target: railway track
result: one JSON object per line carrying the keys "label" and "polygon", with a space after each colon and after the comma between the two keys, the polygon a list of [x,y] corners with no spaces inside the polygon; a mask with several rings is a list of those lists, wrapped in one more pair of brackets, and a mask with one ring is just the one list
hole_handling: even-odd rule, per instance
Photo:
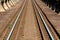
{"label": "railway track", "polygon": [[[21,15],[20,16],[16,24],[14,29],[12,29],[13,31],[10,32],[7,38],[7,40],[25,40],[28,39],[29,40],[31,38],[31,40],[39,40],[41,38],[39,37],[39,31],[38,31],[37,23],[35,21],[37,20],[35,19],[34,11],[32,7],[32,3],[31,3],[31,0],[27,1],[26,5],[25,5],[24,9]],[[32,28],[32,32],[30,32]],[[31,6],[32,10],[30,9]],[[29,15],[28,12],[30,12]],[[39,38],[36,38],[36,36]],[[30,34],[29,36],[28,34]],[[35,36],[34,38],[33,36]],[[35,33],[38,33],[38,34]],[[31,17],[33,17],[31,18]],[[31,19],[33,19],[31,20]],[[27,25],[27,24],[29,24]],[[31,25],[29,26],[29,25]],[[36,29],[37,28],[37,30]],[[34,32],[34,31],[36,31]],[[11,33],[11,32],[13,32]],[[11,35],[9,36],[9,35]],[[29,3],[29,4],[28,3]],[[30,10],[29,10],[30,9]],[[30,10],[31,10],[31,11]],[[31,14],[32,13],[32,14]],[[35,20],[34,19],[35,19]],[[33,21],[32,21],[33,20]],[[32,23],[32,24],[31,24]],[[28,28],[28,29],[27,28]],[[30,29],[30,30],[29,29]],[[38,32],[37,32],[38,31]],[[27,33],[26,33],[27,32]],[[28,36],[27,35],[28,35]],[[38,35],[38,36],[37,35]]]}
{"label": "railway track", "polygon": [[[36,8],[39,14],[38,14],[40,17],[40,19],[43,23],[43,27],[45,27],[45,30],[40,29],[41,31],[41,33],[43,36],[42,31],[45,31],[48,35],[49,38],[50,36],[50,40],[54,40],[53,36],[50,31],[47,24],[46,24],[45,20],[42,15],[36,3],[34,2],[36,1],[33,1]],[[43,37],[42,40],[44,39]],[[41,26],[40,28],[42,28]],[[40,21],[39,20],[39,22],[40,22]],[[41,24],[40,23],[40,25],[41,25]],[[47,35],[46,34],[46,36],[47,36]],[[46,40],[46,39],[45,38],[45,40]]]}
{"label": "railway track", "polygon": [[[42,14],[45,16],[45,19],[48,21],[48,23],[50,24],[50,27],[52,31],[53,28],[54,32],[56,33],[54,35],[57,35],[60,40],[60,33],[59,33],[60,31],[59,31],[58,27],[59,28],[59,24],[60,22],[58,22],[58,19],[59,19],[58,15],[56,14],[56,15],[52,13],[46,13],[42,11],[42,9],[40,8],[43,13]],[[41,6],[39,5],[38,1],[40,2],[39,0],[37,1],[37,0],[36,0],[38,5],[39,5],[39,7]],[[50,17],[56,17],[54,19]],[[54,15],[54,16],[51,16],[51,15]],[[56,21],[56,24],[55,24],[55,21]],[[54,22],[52,20],[54,20]],[[50,15],[50,16],[49,16]],[[58,23],[57,22],[58,22]],[[58,25],[57,25],[58,24]]]}
{"label": "railway track", "polygon": [[[39,21],[41,26],[41,22],[42,21],[42,22],[48,35],[49,36],[50,40],[59,40],[60,39],[57,35],[54,30],[51,26],[51,24],[50,26],[48,21],[47,23],[46,16],[44,18],[44,13],[39,6],[35,0],[35,4],[34,4],[37,11],[38,11],[38,15],[39,15],[41,19],[40,18],[41,21],[40,21]],[[40,27],[41,29],[41,30],[43,37],[42,39],[46,40],[48,39],[45,39],[45,38],[47,35],[44,37],[44,34],[42,33],[44,33],[42,28],[44,27]],[[37,14],[36,13],[36,15],[37,15]],[[45,21],[45,22],[44,23],[44,21]],[[48,32],[49,31],[51,32]],[[48,37],[47,37],[47,38],[48,38]]]}
{"label": "railway track", "polygon": [[[7,10],[5,14],[5,11],[3,16],[2,17],[3,17],[1,20],[0,18],[0,22],[2,20],[3,22],[1,22],[0,27],[0,31],[1,29],[0,34],[0,40],[5,40],[8,34],[11,29],[11,27],[15,20],[19,12],[24,1],[25,0],[23,0],[18,4],[17,5],[15,8],[9,10],[7,13]],[[3,23],[4,21],[6,23]],[[18,7],[17,8],[17,6],[18,6]],[[14,11],[13,12],[13,10],[14,10]],[[3,19],[4,19],[5,20],[3,20]],[[1,18],[1,16],[0,17]]]}
{"label": "railway track", "polygon": [[[40,6],[41,6],[45,4],[42,4],[42,5],[39,2],[41,2],[42,3],[40,0],[38,0],[38,1],[36,0],[39,5],[39,7],[41,7],[42,9],[41,10],[43,10],[44,12],[43,13],[44,14],[47,20],[53,29],[54,29],[54,31],[56,32],[57,36],[60,38],[60,32],[59,29],[60,28],[59,25],[60,25],[60,21],[59,22],[60,18],[59,18],[60,16],[55,13],[51,12],[50,10],[48,10],[48,8],[45,8]],[[45,12],[45,10],[44,9],[47,9],[46,11],[48,12]],[[40,1],[38,2],[38,1]],[[40,5],[41,5],[41,6]],[[47,10],[48,10],[48,11]],[[51,12],[51,13],[50,12]]]}
{"label": "railway track", "polygon": [[12,26],[11,30],[6,40],[10,40],[10,38],[12,34],[17,23],[22,12],[24,8],[26,1],[27,0],[25,0],[19,13],[13,25]]}
{"label": "railway track", "polygon": [[[11,28],[10,29],[6,28],[6,31],[2,33],[6,33],[2,35],[6,37],[3,38],[3,36],[1,40],[60,40],[56,33],[47,20],[44,14],[43,13],[43,12],[37,3],[37,1],[35,0],[24,0],[23,5],[22,3],[21,8],[18,13],[18,14],[13,17],[15,17],[13,21],[12,20],[12,25],[10,26]],[[9,26],[9,25],[8,24],[8,26]]]}

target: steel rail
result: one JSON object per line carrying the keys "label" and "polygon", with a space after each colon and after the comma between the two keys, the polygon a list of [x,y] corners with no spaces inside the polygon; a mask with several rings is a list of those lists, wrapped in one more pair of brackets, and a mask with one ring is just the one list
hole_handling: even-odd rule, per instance
{"label": "steel rail", "polygon": [[25,2],[24,2],[20,12],[19,13],[13,25],[11,31],[10,29],[10,33],[9,33],[7,38],[6,39],[6,40],[10,40],[10,38],[13,32],[18,20],[24,8],[26,2],[26,0],[25,1]]}
{"label": "steel rail", "polygon": [[41,13],[39,8],[35,2],[34,0],[33,1],[37,9],[42,20],[44,25],[45,25],[46,28],[49,35],[51,39],[52,40],[54,40],[54,38],[50,30],[49,29],[49,28],[44,18]]}

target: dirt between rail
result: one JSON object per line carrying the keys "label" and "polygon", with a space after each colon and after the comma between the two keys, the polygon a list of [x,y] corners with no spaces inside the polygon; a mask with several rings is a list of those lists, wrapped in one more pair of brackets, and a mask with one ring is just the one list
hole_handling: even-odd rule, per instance
{"label": "dirt between rail", "polygon": [[24,9],[22,16],[20,18],[20,22],[18,22],[15,28],[10,40],[40,40],[40,35],[37,23],[36,22],[35,14],[33,8],[31,0],[28,0],[27,3],[28,4],[24,6],[28,6]]}

